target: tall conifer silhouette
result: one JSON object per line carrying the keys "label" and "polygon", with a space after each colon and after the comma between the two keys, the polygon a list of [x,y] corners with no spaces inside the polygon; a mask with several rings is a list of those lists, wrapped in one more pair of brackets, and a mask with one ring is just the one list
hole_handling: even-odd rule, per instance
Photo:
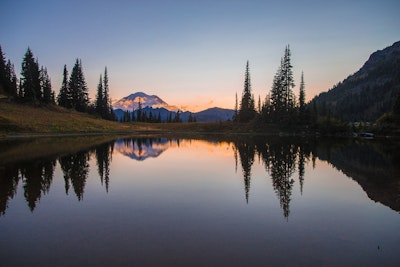
{"label": "tall conifer silhouette", "polygon": [[242,122],[248,122],[255,117],[255,110],[254,99],[251,92],[251,84],[249,66],[249,61],[247,61],[246,66],[245,75],[244,88],[240,105],[239,116],[239,121]]}

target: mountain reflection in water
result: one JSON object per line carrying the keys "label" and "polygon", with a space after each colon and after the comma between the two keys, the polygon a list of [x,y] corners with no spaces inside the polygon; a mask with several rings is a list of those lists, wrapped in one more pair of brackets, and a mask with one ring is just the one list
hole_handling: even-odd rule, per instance
{"label": "mountain reflection in water", "polygon": [[167,149],[170,145],[168,138],[127,138],[125,139],[119,139],[115,141],[114,147],[118,152],[135,160],[141,161],[145,160],[149,158],[156,158]]}
{"label": "mountain reflection in water", "polygon": [[400,224],[399,207],[399,145],[395,142],[379,142],[372,140],[342,140],[266,137],[258,136],[214,135],[185,137],[140,135],[116,140],[111,136],[97,136],[73,138],[51,138],[0,140],[0,262],[5,266],[211,266],[399,266],[400,258],[398,251],[400,236],[397,228]]}
{"label": "mountain reflection in water", "polygon": [[[214,146],[223,141],[231,144],[232,155],[235,159],[237,170],[239,165],[243,175],[244,193],[246,202],[248,203],[251,193],[252,165],[256,159],[262,162],[269,177],[285,217],[289,217],[292,192],[294,184],[298,181],[301,194],[306,184],[305,164],[311,162],[315,165],[316,158],[327,162],[357,182],[372,200],[383,204],[396,211],[400,212],[400,170],[398,165],[399,153],[393,143],[352,140],[337,140],[266,138],[261,137],[249,138],[232,137],[223,139],[219,137],[214,137],[207,141],[210,146]],[[96,161],[98,175],[107,192],[112,181],[110,174],[110,165],[113,154],[119,153],[137,161],[143,161],[149,158],[156,158],[172,146],[179,146],[181,139],[141,137],[120,139],[102,144],[87,150],[65,155],[60,155],[36,159],[13,161],[0,165],[0,214],[5,215],[10,200],[16,195],[18,184],[22,182],[23,194],[29,209],[33,212],[41,198],[49,192],[53,180],[54,170],[58,161],[62,171],[65,183],[65,193],[69,194],[72,190],[79,201],[83,199],[86,182],[90,168],[96,168],[89,165],[90,159],[94,157]]]}

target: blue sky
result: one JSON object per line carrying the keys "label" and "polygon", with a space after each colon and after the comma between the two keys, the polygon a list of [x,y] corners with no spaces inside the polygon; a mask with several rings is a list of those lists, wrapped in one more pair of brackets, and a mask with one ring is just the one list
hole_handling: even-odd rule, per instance
{"label": "blue sky", "polygon": [[395,0],[357,1],[241,1],[237,0],[225,1],[168,1],[35,1],[3,0],[0,4],[0,44],[7,58],[13,62],[19,75],[22,57],[29,45],[40,64],[48,68],[54,90],[58,93],[61,83],[64,63],[71,70],[76,58],[82,59],[85,77],[88,84],[90,97],[94,98],[99,76],[107,65],[109,75],[111,98],[118,99],[137,91],[158,95],[170,104],[189,108],[194,111],[213,106],[233,108],[236,91],[240,97],[243,88],[245,65],[249,59],[253,94],[264,99],[271,87],[273,77],[278,67],[286,45],[290,44],[296,84],[294,91],[297,95],[301,71],[304,71],[307,99],[331,87],[359,69],[372,52],[386,47],[400,40],[400,2]]}

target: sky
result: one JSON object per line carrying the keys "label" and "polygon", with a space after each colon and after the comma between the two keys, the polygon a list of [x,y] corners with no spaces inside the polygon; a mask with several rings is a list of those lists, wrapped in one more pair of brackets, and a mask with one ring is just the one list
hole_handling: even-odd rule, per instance
{"label": "sky", "polygon": [[81,60],[90,98],[94,99],[99,78],[107,66],[111,98],[116,100],[139,91],[159,96],[169,104],[193,111],[199,111],[209,107],[234,108],[236,92],[240,100],[243,90],[246,61],[249,60],[252,91],[257,102],[259,97],[263,100],[271,88],[273,77],[278,68],[286,46],[290,45],[295,83],[294,93],[298,95],[301,73],[304,72],[306,100],[311,99],[321,92],[329,90],[332,86],[358,70],[368,59],[370,54],[391,45],[400,39],[400,0],[381,0],[293,1],[220,0],[180,1],[176,0],[106,1],[45,0],[39,1],[1,0],[0,5],[0,43],[5,57],[13,62],[19,77],[22,59],[29,46],[41,66],[47,67],[54,91],[58,94],[61,85],[64,63],[70,73],[77,57]]}

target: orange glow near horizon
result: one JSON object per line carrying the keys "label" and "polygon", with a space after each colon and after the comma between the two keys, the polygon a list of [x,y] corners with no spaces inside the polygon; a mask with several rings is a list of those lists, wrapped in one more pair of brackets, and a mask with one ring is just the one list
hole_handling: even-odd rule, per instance
{"label": "orange glow near horizon", "polygon": [[[197,112],[205,110],[210,108],[217,107],[227,109],[234,109],[235,105],[235,95],[233,92],[233,96],[228,96],[221,98],[215,99],[211,97],[201,97],[199,101],[189,99],[185,100],[177,101],[174,105],[185,111]],[[311,89],[306,90],[306,102],[310,101],[316,96],[323,92],[328,91],[332,87],[326,86],[323,87],[328,89],[325,90]],[[265,100],[266,95],[270,91],[262,93],[255,95],[256,108],[258,104],[258,95],[260,96],[262,104]],[[240,104],[240,97],[238,92],[238,104]],[[295,87],[294,92],[297,98],[296,88]],[[200,100],[205,99],[202,101]]]}
{"label": "orange glow near horizon", "polygon": [[139,158],[140,157],[148,155],[152,155],[152,157],[158,157],[164,152],[168,151],[168,153],[183,153],[187,150],[196,151],[196,156],[202,158],[212,156],[217,156],[227,158],[233,158],[233,152],[232,147],[230,142],[223,141],[219,142],[212,142],[204,140],[198,139],[171,139],[166,142],[161,143],[153,142],[151,145],[151,149],[147,148],[144,144],[140,149],[137,143],[134,144],[131,142],[120,144],[115,145],[115,150],[124,155],[134,155]]}
{"label": "orange glow near horizon", "polygon": [[[214,94],[210,95],[208,92],[204,92],[204,95],[200,95],[198,92],[194,93],[189,91],[184,93],[169,92],[167,93],[143,90],[132,90],[122,94],[123,90],[114,91],[113,102],[117,101],[124,97],[136,92],[141,91],[149,95],[156,95],[170,105],[175,106],[184,111],[197,112],[216,107],[227,109],[234,109],[235,105],[235,92],[238,96],[238,104],[240,104],[240,99],[242,91],[241,86],[235,91],[234,89],[230,90],[224,89],[220,90],[216,89]],[[306,82],[306,102],[311,101],[316,96],[322,92],[325,92],[332,88],[334,84],[331,82],[320,82],[312,83],[312,81]],[[270,93],[270,87],[264,86],[264,88],[258,89],[260,87],[253,86],[253,93],[256,103],[256,108],[258,104],[258,99],[259,95],[262,103],[263,103],[267,94]],[[298,84],[292,89],[297,99],[298,96],[298,85]]]}

